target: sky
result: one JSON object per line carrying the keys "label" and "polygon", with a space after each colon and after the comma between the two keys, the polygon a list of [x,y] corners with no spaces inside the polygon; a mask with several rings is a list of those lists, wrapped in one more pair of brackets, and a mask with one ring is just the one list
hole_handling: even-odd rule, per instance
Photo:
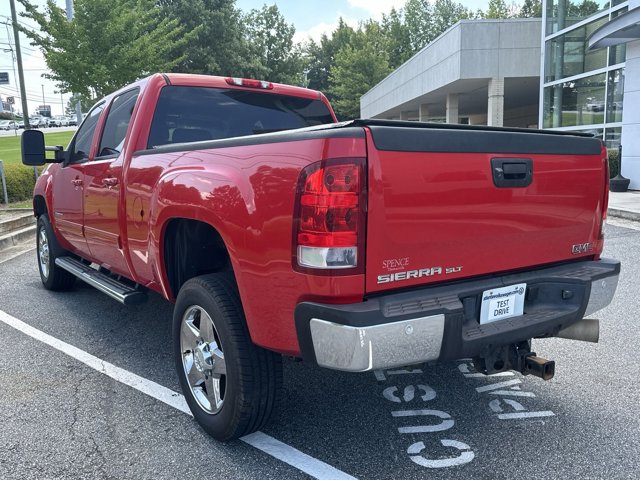
{"label": "sky", "polygon": [[[393,7],[398,9],[403,7],[405,0],[286,0],[282,1],[256,0],[236,0],[237,7],[245,11],[261,7],[265,4],[276,4],[288,23],[293,23],[296,29],[294,40],[298,42],[311,38],[318,40],[323,33],[330,34],[336,27],[340,17],[354,27],[361,21],[371,18],[378,20]],[[40,51],[31,45],[22,33],[20,38],[29,110],[32,111],[42,104],[43,90],[45,103],[51,105],[53,115],[61,114],[70,96],[66,93],[61,96],[54,82],[41,77],[47,70],[46,63]],[[12,27],[3,23],[11,19],[9,0],[0,0],[0,72],[9,72],[10,85],[0,85],[0,96],[3,100],[8,96],[16,97],[16,106],[21,110],[19,95],[14,78],[12,56],[10,51],[4,51],[14,46]],[[489,0],[457,0],[473,11],[479,8],[486,9]],[[19,17],[19,21],[33,28],[35,26],[27,20]],[[66,0],[56,0],[57,5],[64,8]],[[46,0],[31,0],[35,4],[44,5]],[[19,13],[22,7],[16,0],[16,7]]]}

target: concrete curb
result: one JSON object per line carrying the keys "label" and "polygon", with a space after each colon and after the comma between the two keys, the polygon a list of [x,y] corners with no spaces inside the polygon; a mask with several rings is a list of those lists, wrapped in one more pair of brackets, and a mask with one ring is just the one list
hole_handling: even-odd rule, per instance
{"label": "concrete curb", "polygon": [[607,216],[613,217],[620,218],[633,221],[640,222],[640,212],[619,208],[609,208],[607,212]]}
{"label": "concrete curb", "polygon": [[36,225],[34,225],[0,236],[0,251],[10,248],[24,242],[35,239]]}

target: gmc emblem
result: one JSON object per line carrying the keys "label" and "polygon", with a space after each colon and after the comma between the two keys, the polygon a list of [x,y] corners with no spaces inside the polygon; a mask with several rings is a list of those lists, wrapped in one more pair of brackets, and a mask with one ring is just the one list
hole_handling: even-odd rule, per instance
{"label": "gmc emblem", "polygon": [[593,246],[591,242],[587,242],[589,243],[585,243],[572,245],[572,254],[576,255],[581,254],[588,253],[593,251]]}

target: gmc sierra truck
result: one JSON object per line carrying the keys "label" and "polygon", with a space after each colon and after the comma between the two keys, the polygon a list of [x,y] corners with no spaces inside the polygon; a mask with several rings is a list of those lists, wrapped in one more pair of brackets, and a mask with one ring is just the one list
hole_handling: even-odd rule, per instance
{"label": "gmc sierra truck", "polygon": [[320,92],[257,80],[158,73],[109,95],[93,107],[67,147],[45,147],[43,133],[31,129],[22,135],[23,164],[48,166],[37,181],[32,204],[37,221],[37,259],[42,282],[48,290],[70,289],[77,277],[124,304],[135,304],[154,291],[175,304],[172,330],[175,362],[182,389],[197,422],[216,439],[229,440],[257,430],[267,421],[277,401],[282,379],[282,356],[294,356],[321,367],[354,372],[470,357],[484,374],[513,370],[550,379],[555,365],[531,352],[531,338],[554,337],[598,341],[598,320],[584,318],[610,304],[616,288],[620,263],[601,258],[608,198],[607,152],[600,140],[577,134],[517,129],[370,120],[338,122],[327,100]]}

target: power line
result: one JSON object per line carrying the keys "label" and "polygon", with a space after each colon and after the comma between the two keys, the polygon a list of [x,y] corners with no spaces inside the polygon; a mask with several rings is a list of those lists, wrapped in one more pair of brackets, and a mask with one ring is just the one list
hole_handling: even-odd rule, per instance
{"label": "power line", "polygon": [[[22,50],[26,50],[28,51],[35,52],[38,50],[33,48],[22,46]],[[9,41],[5,42],[0,42],[0,45],[7,45],[12,46],[12,43]]]}
{"label": "power line", "polygon": [[[17,20],[17,23],[21,24],[26,27],[33,30],[36,27],[33,25],[31,25],[21,20]],[[0,15],[0,17],[2,17],[6,19],[8,23],[12,23],[12,19],[10,16],[4,15]]]}
{"label": "power line", "polygon": [[[39,96],[33,93],[28,93],[26,98],[32,101],[37,101],[41,102],[42,101],[42,97],[41,95]],[[12,96],[16,97],[21,98],[19,94],[15,92],[6,92],[0,91],[0,94],[2,94],[6,96]],[[45,95],[45,101],[54,102],[54,103],[58,101],[59,101],[59,97],[56,97]]]}
{"label": "power line", "polygon": [[[21,97],[18,90],[7,86],[2,86],[0,89],[0,93],[5,95]],[[42,97],[41,93],[33,91],[27,91],[27,99],[34,101],[41,101]],[[45,94],[45,100],[55,102],[59,100],[59,94],[49,95]]]}
{"label": "power line", "polygon": [[[19,90],[6,86],[2,86],[0,89],[0,93],[8,94],[6,91],[2,93],[2,90],[7,90],[9,94],[14,95],[14,94],[19,95]],[[37,92],[31,90],[26,92],[27,96],[31,96],[36,97],[42,99],[42,95],[41,92]],[[54,99],[58,98],[59,93],[52,94],[45,94],[45,98]]]}
{"label": "power line", "polygon": [[[23,68],[23,71],[47,71],[50,69],[44,68]],[[14,67],[10,65],[7,66],[0,66],[0,68],[8,69]]]}

